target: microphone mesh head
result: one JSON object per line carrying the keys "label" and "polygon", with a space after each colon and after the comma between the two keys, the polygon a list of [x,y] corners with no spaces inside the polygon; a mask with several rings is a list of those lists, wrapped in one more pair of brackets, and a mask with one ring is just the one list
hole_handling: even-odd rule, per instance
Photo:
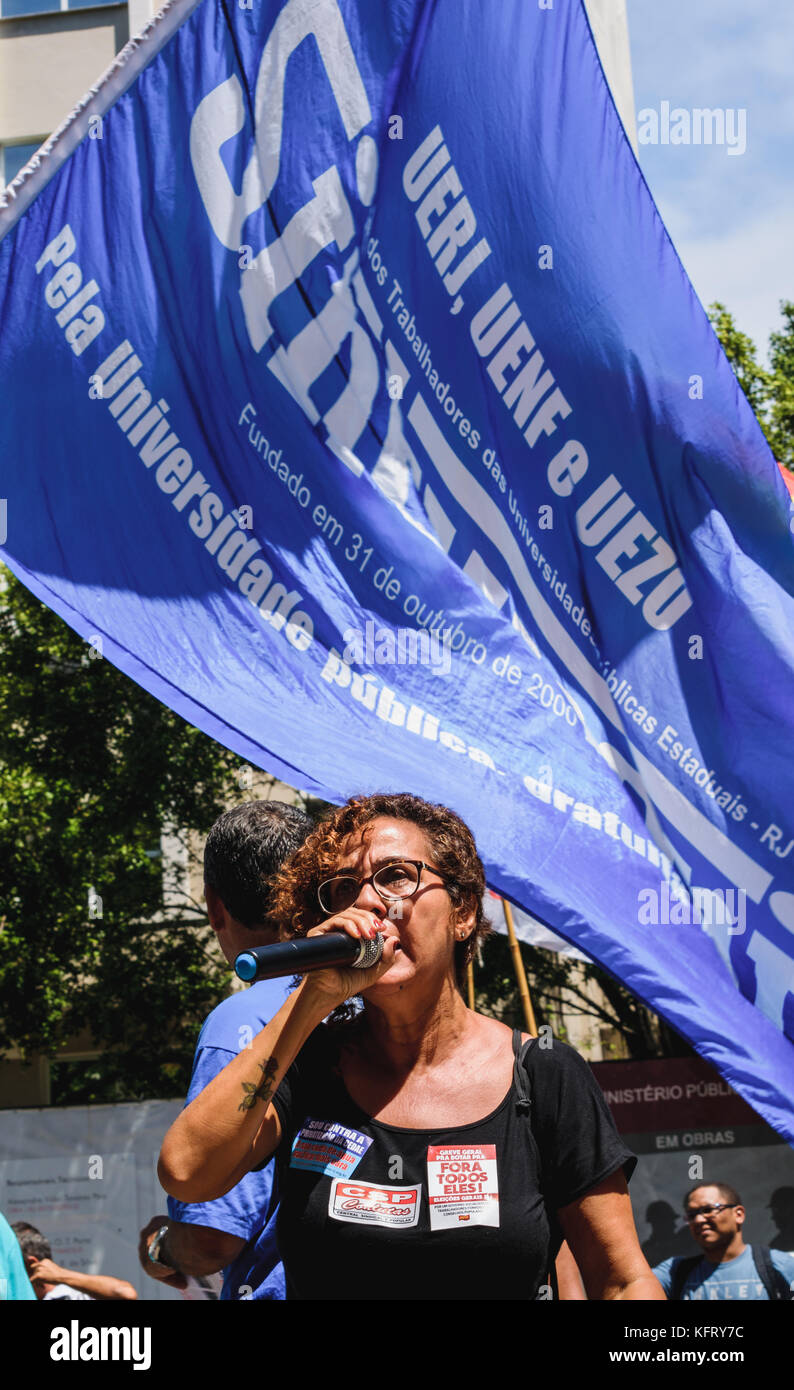
{"label": "microphone mesh head", "polygon": [[379,932],[373,939],[362,939],[359,955],[353,963],[355,968],[362,969],[370,968],[380,960],[383,952],[384,938]]}

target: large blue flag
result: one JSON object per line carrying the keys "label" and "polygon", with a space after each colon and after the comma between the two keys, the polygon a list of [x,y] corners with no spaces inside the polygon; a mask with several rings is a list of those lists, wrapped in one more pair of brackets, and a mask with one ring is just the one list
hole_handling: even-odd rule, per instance
{"label": "large blue flag", "polygon": [[492,885],[600,962],[683,1033],[775,1128],[794,1140],[791,1066],[794,1031],[794,833],[791,825],[794,566],[789,498],[768,448],[669,241],[613,105],[581,1],[467,0],[208,0],[173,5],[83,104],[2,213],[0,328],[2,479],[8,521],[2,556],[18,576],[105,656],[202,730],[293,784],[337,801],[356,791],[403,788],[453,805],[474,828]]}

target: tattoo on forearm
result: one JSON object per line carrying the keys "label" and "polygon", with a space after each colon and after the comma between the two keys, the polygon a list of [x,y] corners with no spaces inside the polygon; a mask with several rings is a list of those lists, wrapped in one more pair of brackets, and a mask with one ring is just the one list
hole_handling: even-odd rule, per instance
{"label": "tattoo on forearm", "polygon": [[252,1109],[258,1099],[268,1102],[275,1088],[275,1078],[278,1068],[278,1063],[276,1057],[271,1055],[266,1064],[258,1064],[263,1074],[262,1078],[258,1085],[250,1082],[241,1083],[245,1094],[241,1103],[238,1107],[238,1111],[246,1111]]}

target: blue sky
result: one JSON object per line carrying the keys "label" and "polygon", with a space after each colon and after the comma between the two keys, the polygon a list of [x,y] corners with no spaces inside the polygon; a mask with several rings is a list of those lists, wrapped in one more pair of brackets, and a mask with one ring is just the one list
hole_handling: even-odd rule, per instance
{"label": "blue sky", "polygon": [[725,146],[641,145],[639,158],[647,181],[683,263],[704,306],[719,298],[733,313],[739,327],[752,336],[764,358],[769,331],[780,326],[779,299],[794,297],[794,0],[627,0],[636,111],[656,107],[665,99],[673,106],[746,109],[747,147],[743,155],[729,155]]}

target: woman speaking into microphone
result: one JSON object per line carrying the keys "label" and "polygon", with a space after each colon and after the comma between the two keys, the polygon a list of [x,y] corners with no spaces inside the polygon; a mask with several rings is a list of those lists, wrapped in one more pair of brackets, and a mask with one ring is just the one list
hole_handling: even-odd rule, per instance
{"label": "woman speaking into microphone", "polygon": [[[489,930],[483,914],[484,873],[471,832],[454,812],[404,793],[352,798],[320,824],[278,876],[273,912],[287,937],[342,932],[359,939],[385,938],[381,959],[368,969],[330,968],[307,974],[276,1016],[180,1115],[166,1136],[159,1163],[160,1180],[169,1194],[190,1203],[215,1199],[275,1154],[278,1169],[278,1242],[286,1273],[288,1299],[528,1300],[550,1297],[549,1273],[562,1240],[568,1241],[590,1299],[664,1299],[639,1247],[626,1184],[636,1161],[618,1137],[605,1102],[584,1060],[562,1041],[531,1039],[467,1008],[460,990],[466,965]],[[358,1012],[348,1001],[359,994],[364,1004]]]}

